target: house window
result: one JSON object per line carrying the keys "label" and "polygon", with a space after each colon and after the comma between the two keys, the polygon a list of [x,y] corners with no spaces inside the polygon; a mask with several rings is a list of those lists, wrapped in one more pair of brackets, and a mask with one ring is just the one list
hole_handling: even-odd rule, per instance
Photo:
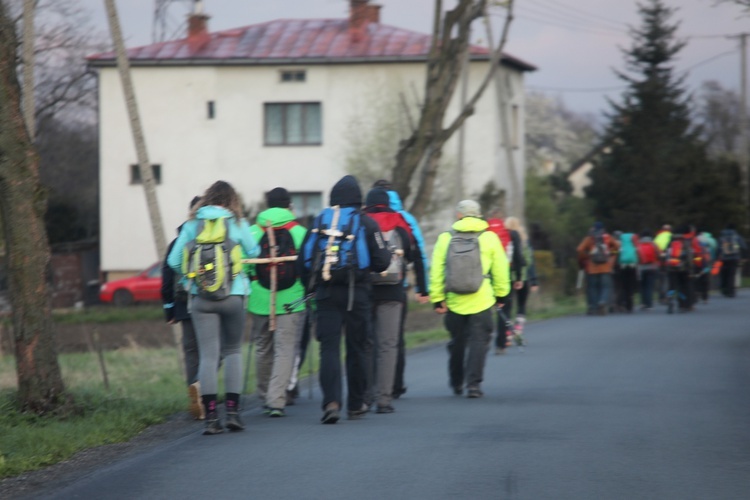
{"label": "house window", "polygon": [[306,82],[306,71],[302,70],[282,70],[280,73],[280,79],[282,83],[297,82]]}
{"label": "house window", "polygon": [[518,105],[513,105],[511,111],[511,146],[514,148],[520,148],[520,110]]}
{"label": "house window", "polygon": [[208,119],[214,119],[215,117],[215,101],[208,101],[207,104],[207,115]]}
{"label": "house window", "polygon": [[[133,185],[142,184],[142,181],[140,172],[139,165],[130,165],[130,184]],[[155,164],[157,165],[151,165],[153,177],[156,184],[161,184],[161,165]]]}
{"label": "house window", "polygon": [[291,192],[290,194],[294,212],[298,220],[300,220],[306,227],[310,227],[312,221],[323,209],[322,192]]}
{"label": "house window", "polygon": [[322,145],[322,116],[320,103],[266,103],[264,112],[265,132],[265,145],[270,146],[295,145]]}

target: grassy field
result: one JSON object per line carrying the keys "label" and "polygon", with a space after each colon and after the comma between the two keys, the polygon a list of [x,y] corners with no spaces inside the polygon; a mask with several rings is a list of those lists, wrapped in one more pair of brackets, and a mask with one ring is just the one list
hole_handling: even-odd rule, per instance
{"label": "grassy field", "polygon": [[[19,413],[14,397],[16,387],[15,360],[11,355],[0,356],[0,478],[13,476],[62,461],[87,448],[129,440],[149,426],[165,421],[169,416],[186,409],[187,398],[184,380],[180,370],[178,354],[176,348],[147,349],[135,347],[104,352],[109,388],[105,388],[101,370],[95,353],[62,354],[59,358],[65,384],[74,401],[72,408],[64,415],[42,417]],[[156,319],[162,320],[160,308],[143,307],[130,309],[109,309],[90,312],[73,312],[58,315],[55,321],[77,323]],[[583,306],[580,298],[553,300],[533,295],[529,305],[529,320],[536,320],[582,312]],[[449,340],[447,332],[437,329],[408,333],[406,337],[407,349]],[[312,348],[313,373],[317,370],[318,360],[317,348]],[[248,388],[255,387],[253,372],[248,376]],[[413,310],[428,310],[431,306],[415,306]],[[305,366],[301,375],[306,377],[309,372]]]}

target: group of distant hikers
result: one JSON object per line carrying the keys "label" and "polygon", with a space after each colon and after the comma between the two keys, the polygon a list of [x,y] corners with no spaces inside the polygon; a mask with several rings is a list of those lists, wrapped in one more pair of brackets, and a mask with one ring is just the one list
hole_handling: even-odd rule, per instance
{"label": "group of distant hikers", "polygon": [[707,231],[696,231],[695,226],[685,225],[672,229],[671,225],[664,225],[655,236],[647,229],[638,234],[618,231],[609,234],[601,222],[596,222],[578,247],[579,264],[586,277],[587,311],[589,315],[605,315],[612,312],[633,312],[635,293],[639,290],[642,310],[653,310],[655,295],[661,304],[666,305],[668,313],[693,311],[698,299],[707,304],[712,283],[718,277],[721,293],[727,297],[734,297],[738,270],[741,262],[747,255],[747,244],[731,223],[715,238]]}
{"label": "group of distant hikers", "polygon": [[[265,193],[266,207],[251,225],[243,216],[238,195],[230,184],[219,180],[191,202],[188,220],[180,226],[164,260],[162,294],[167,322],[181,324],[191,415],[205,421],[204,435],[245,429],[239,413],[244,380],[241,350],[246,313],[251,313],[251,342],[255,344],[256,392],[268,417],[283,417],[297,395],[298,374],[312,335],[320,342],[319,384],[323,395],[321,423],[338,423],[345,408],[349,420],[359,419],[371,411],[385,415],[395,411],[393,401],[405,393],[404,327],[407,311],[407,292],[412,286],[418,303],[431,303],[450,333],[448,366],[449,386],[454,394],[481,398],[484,367],[494,330],[496,354],[502,354],[513,339],[521,345],[527,296],[537,288],[532,249],[520,220],[496,212],[483,219],[479,203],[465,199],[456,206],[456,219],[450,230],[438,235],[429,267],[423,237],[416,219],[402,208],[401,200],[388,181],[377,181],[364,199],[357,179],[347,174],[332,187],[329,205],[306,227],[297,222],[288,190],[278,187]],[[224,417],[220,416],[218,371],[224,367]],[[347,391],[343,399],[341,349],[344,336]],[[516,319],[511,322],[511,302],[517,303]]]}

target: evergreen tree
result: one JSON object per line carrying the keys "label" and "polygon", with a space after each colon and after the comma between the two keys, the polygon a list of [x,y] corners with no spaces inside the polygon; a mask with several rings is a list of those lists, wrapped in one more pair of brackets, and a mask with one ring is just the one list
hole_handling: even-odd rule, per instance
{"label": "evergreen tree", "polygon": [[674,75],[674,58],[686,44],[675,37],[679,25],[669,23],[675,10],[666,6],[662,0],[647,0],[638,6],[642,20],[641,27],[631,29],[632,47],[624,51],[627,72],[617,72],[618,77],[628,83],[620,104],[610,101],[613,110],[610,114],[605,140],[610,144],[610,152],[597,162],[591,173],[592,183],[586,194],[594,200],[597,214],[611,229],[638,231],[644,228],[656,228],[665,223],[691,223],[713,228],[729,221],[739,221],[741,209],[738,186],[731,183],[732,175],[718,170],[728,168],[709,159],[705,145],[691,124],[689,98],[684,88],[684,77]]}

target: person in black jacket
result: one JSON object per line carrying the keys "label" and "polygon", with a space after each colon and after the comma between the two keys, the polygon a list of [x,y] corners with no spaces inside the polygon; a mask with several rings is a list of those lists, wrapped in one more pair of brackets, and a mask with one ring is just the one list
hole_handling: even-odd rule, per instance
{"label": "person in black jacket", "polygon": [[[383,188],[374,188],[367,194],[365,212],[377,223],[392,253],[391,264],[384,273],[374,273],[372,277],[373,285],[373,339],[368,343],[367,356],[368,388],[366,402],[375,401],[377,405],[376,413],[392,413],[394,409],[392,403],[398,355],[399,336],[401,329],[402,312],[406,302],[406,289],[404,285],[408,263],[413,263],[417,282],[417,290],[427,290],[423,256],[408,223],[401,214],[391,209],[389,205],[389,193]],[[419,295],[425,304],[430,297],[422,291]]]}
{"label": "person in black jacket", "polygon": [[[364,401],[367,381],[365,366],[365,352],[371,329],[371,294],[372,288],[370,272],[381,272],[387,269],[391,260],[391,254],[384,244],[383,237],[375,221],[360,212],[362,204],[362,193],[355,177],[347,175],[336,183],[330,194],[330,205],[356,209],[361,224],[364,229],[365,247],[369,255],[369,266],[364,269],[357,268],[348,273],[349,279],[343,281],[321,279],[319,269],[306,267],[307,256],[300,260],[300,272],[309,292],[314,293],[316,304],[315,332],[320,343],[320,365],[319,378],[323,396],[323,411],[322,424],[334,424],[339,420],[342,406],[342,372],[340,351],[342,328],[345,332],[346,353],[347,401],[349,419],[361,418],[369,409]],[[308,243],[311,238],[327,238],[317,233],[317,228],[312,226],[303,243],[303,255],[315,241]],[[368,256],[359,256],[362,263]]]}
{"label": "person in black jacket", "polygon": [[[188,309],[187,292],[181,284],[173,269],[167,263],[166,259],[175,244],[176,238],[169,245],[162,266],[162,278],[161,295],[166,322],[171,325],[180,324],[182,332],[182,346],[184,355],[189,401],[189,412],[196,419],[201,420],[205,419],[205,413],[201,400],[200,385],[198,379],[199,355],[196,336]],[[200,201],[201,197],[197,196],[192,199],[190,206],[190,210]],[[177,230],[178,236],[182,227],[181,225]]]}

